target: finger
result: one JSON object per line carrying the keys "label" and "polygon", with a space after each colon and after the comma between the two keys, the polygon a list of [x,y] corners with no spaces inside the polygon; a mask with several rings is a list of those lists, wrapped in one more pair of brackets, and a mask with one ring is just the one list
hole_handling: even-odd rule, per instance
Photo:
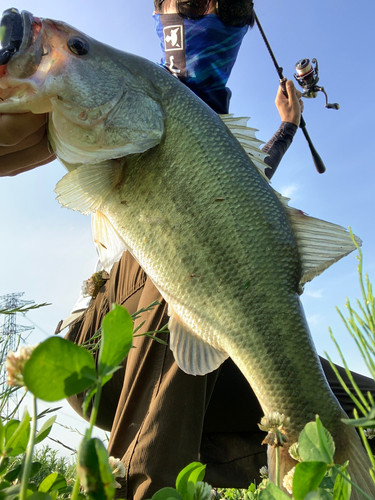
{"label": "finger", "polygon": [[39,143],[43,140],[46,130],[44,123],[43,126],[33,133],[27,137],[21,142],[17,144],[10,146],[0,146],[0,156],[11,154],[19,151],[23,149],[27,149],[32,147]]}
{"label": "finger", "polygon": [[46,115],[44,114],[37,115],[32,113],[23,113],[19,114],[0,114],[0,146],[13,146],[21,142],[42,127],[46,125]]}
{"label": "finger", "polygon": [[40,142],[26,149],[6,155],[0,156],[0,176],[12,176],[48,163],[55,159],[55,155],[48,150],[47,145],[47,137],[46,131]]}
{"label": "finger", "polygon": [[297,92],[297,91],[292,80],[287,80],[286,85],[286,87],[288,95],[289,98],[295,96]]}

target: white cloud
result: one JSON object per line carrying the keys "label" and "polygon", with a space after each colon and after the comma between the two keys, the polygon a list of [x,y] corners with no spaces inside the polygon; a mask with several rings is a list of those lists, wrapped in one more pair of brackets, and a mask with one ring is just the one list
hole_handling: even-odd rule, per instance
{"label": "white cloud", "polygon": [[320,324],[322,320],[322,316],[318,315],[320,314],[317,314],[309,316],[306,318],[309,325],[312,326],[316,326]]}
{"label": "white cloud", "polygon": [[293,194],[294,193],[299,190],[299,186],[298,185],[293,183],[287,186],[280,188],[280,191],[283,196],[288,198],[292,198]]}
{"label": "white cloud", "polygon": [[323,295],[324,289],[321,289],[317,290],[307,290],[303,293],[307,296],[314,298],[323,298]]}

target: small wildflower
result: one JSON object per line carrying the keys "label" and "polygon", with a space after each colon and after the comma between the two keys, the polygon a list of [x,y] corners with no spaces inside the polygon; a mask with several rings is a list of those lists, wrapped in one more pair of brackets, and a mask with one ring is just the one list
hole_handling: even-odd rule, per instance
{"label": "small wildflower", "polygon": [[82,287],[82,292],[84,297],[88,297],[91,296],[92,298],[95,289],[95,285],[91,277],[89,279],[84,281]]}
{"label": "small wildflower", "polygon": [[83,282],[82,288],[82,292],[84,297],[90,297],[96,298],[101,288],[105,284],[109,277],[108,273],[105,271],[100,271],[95,273],[87,280]]}
{"label": "small wildflower", "polygon": [[289,417],[285,417],[285,415],[277,412],[273,412],[273,413],[266,416],[262,417],[261,422],[258,426],[262,430],[269,433],[268,434],[261,444],[266,444],[275,447],[282,447],[287,442],[286,433],[286,427],[289,425],[290,421]]}
{"label": "small wildflower", "polygon": [[298,442],[294,442],[290,447],[288,451],[289,451],[289,455],[295,460],[299,462],[302,462],[302,459],[299,454],[298,449]]}
{"label": "small wildflower", "polygon": [[36,346],[22,346],[17,349],[17,352],[9,351],[5,363],[5,367],[7,371],[7,382],[9,386],[16,386],[20,387],[24,386],[23,374],[23,370],[26,363],[29,359],[32,353]]}
{"label": "small wildflower", "polygon": [[[109,464],[112,470],[112,473],[116,479],[116,477],[121,477],[121,478],[125,477],[126,471],[125,467],[121,460],[110,455],[109,460]],[[121,488],[121,484],[119,484],[116,480],[115,482],[115,488]]]}
{"label": "small wildflower", "polygon": [[264,466],[260,468],[259,472],[262,479],[268,479],[269,477],[269,471],[267,466]]}
{"label": "small wildflower", "polygon": [[364,433],[367,439],[373,439],[375,436],[375,428],[367,428],[369,429],[364,429]]}
{"label": "small wildflower", "polygon": [[292,494],[293,478],[295,470],[295,467],[289,471],[287,475],[284,476],[283,483],[284,488],[291,494]]}

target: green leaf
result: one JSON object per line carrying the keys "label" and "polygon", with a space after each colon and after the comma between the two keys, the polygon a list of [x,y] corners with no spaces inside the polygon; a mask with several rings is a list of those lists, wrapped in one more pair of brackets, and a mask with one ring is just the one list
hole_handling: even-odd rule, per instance
{"label": "green leaf", "polygon": [[10,482],[2,480],[0,483],[0,490],[2,490],[9,487],[10,486]]}
{"label": "green leaf", "polygon": [[42,463],[38,462],[33,462],[31,466],[30,474],[30,478],[34,477],[41,469],[42,467]]}
{"label": "green leaf", "polygon": [[37,444],[44,440],[49,434],[54,423],[57,417],[57,414],[46,421],[36,435],[35,444]]}
{"label": "green leaf", "polygon": [[102,324],[102,338],[98,361],[98,372],[99,376],[103,377],[107,375],[122,362],[127,355],[132,345],[133,331],[133,322],[131,317],[124,307],[114,304],[112,310],[104,318]]}
{"label": "green leaf", "polygon": [[[23,464],[19,464],[7,472],[4,478],[7,481],[12,482],[18,478],[19,477],[21,477],[22,465]],[[40,470],[42,468],[42,464],[39,462],[33,462],[31,466],[30,474],[30,478],[34,477]]]}
{"label": "green leaf", "polygon": [[362,417],[364,418],[352,419],[341,419],[345,424],[356,427],[370,428],[374,428],[375,426],[375,421],[374,419],[370,419],[367,417]]}
{"label": "green leaf", "polygon": [[321,449],[324,453],[329,461],[328,463],[332,464],[334,460],[335,446],[333,439],[331,435],[327,429],[325,429],[317,414],[316,418],[316,422],[319,440],[319,444]]}
{"label": "green leaf", "polygon": [[14,420],[9,421],[6,425],[4,429],[5,437],[5,450],[8,456],[16,456],[25,452],[28,443],[30,432],[30,418],[26,409],[22,418],[21,422]]}
{"label": "green leaf", "polygon": [[[176,482],[176,488],[179,493],[184,500],[188,500],[194,493],[197,480],[201,481],[204,478],[205,468],[200,462],[192,462],[183,469],[178,475]],[[189,480],[192,484],[193,488],[190,486],[189,488]],[[194,471],[199,471],[194,475]]]}
{"label": "green leaf", "polygon": [[300,434],[298,441],[298,450],[301,457],[304,462],[324,462],[332,465],[335,447],[332,437],[328,431],[323,427],[318,417],[316,422],[311,422],[307,424]]}
{"label": "green leaf", "polygon": [[309,493],[308,493],[305,498],[304,500],[324,500],[324,496],[323,498],[318,491],[313,491]]}
{"label": "green leaf", "polygon": [[78,457],[77,470],[81,483],[91,498],[95,500],[104,500],[102,499],[112,500],[115,492],[114,483],[114,478],[108,460],[108,454],[102,442],[96,438],[84,439],[79,450]]}
{"label": "green leaf", "polygon": [[[193,498],[195,499],[193,500],[210,500],[211,498],[212,487],[208,483],[200,481],[198,481],[195,485],[195,489]],[[193,484],[190,481],[189,484]]]}
{"label": "green leaf", "polygon": [[47,493],[45,492],[58,491],[60,495],[61,493],[65,492],[66,488],[67,488],[67,484],[66,480],[64,476],[56,472],[50,474],[43,480],[39,486],[38,491]]}
{"label": "green leaf", "polygon": [[[5,496],[6,500],[15,500],[19,495],[21,486],[19,485],[13,485],[9,487],[2,490],[1,489],[1,493],[5,493]],[[28,490],[28,494],[30,494],[32,492]]]}
{"label": "green leaf", "polygon": [[8,465],[9,461],[9,458],[7,457],[2,457],[4,458],[0,458],[0,477],[6,469]]}
{"label": "green leaf", "polygon": [[[364,417],[357,419],[343,419],[341,420],[349,425],[356,426],[370,427],[374,427],[375,425],[375,406],[372,406],[370,410],[365,417]],[[359,422],[359,424],[354,424],[354,422]]]}
{"label": "green leaf", "polygon": [[[333,493],[333,500],[349,500],[351,495],[351,485],[341,474],[337,474],[334,486]],[[346,470],[349,462],[348,461],[344,465],[338,468],[344,475],[347,479],[350,479],[350,476]]]}
{"label": "green leaf", "polygon": [[296,465],[293,480],[293,495],[296,500],[303,500],[308,493],[317,489],[324,477],[328,467],[325,462],[303,462]]}
{"label": "green leaf", "polygon": [[4,448],[4,428],[1,418],[0,420],[0,456],[2,455]]}
{"label": "green leaf", "polygon": [[89,405],[92,399],[96,393],[98,388],[97,387],[96,385],[95,385],[88,390],[85,395],[84,401],[82,405],[83,417],[86,418],[87,410],[88,412]]}
{"label": "green leaf", "polygon": [[38,491],[31,494],[31,495],[27,497],[28,499],[29,500],[52,500],[52,497],[46,492],[40,492]]}
{"label": "green leaf", "polygon": [[57,337],[51,337],[36,347],[24,368],[24,381],[29,390],[38,398],[50,402],[59,400],[82,392],[90,386],[96,381],[96,376],[95,363],[91,354],[85,349],[67,340]]}
{"label": "green leaf", "polygon": [[332,494],[333,488],[331,490],[320,488],[318,488],[317,492],[319,493],[321,500],[333,500],[333,492]]}
{"label": "green leaf", "polygon": [[7,472],[4,476],[4,480],[11,482],[15,481],[18,477],[20,474],[22,468],[22,464],[19,464]]}
{"label": "green leaf", "polygon": [[268,481],[265,489],[261,490],[259,496],[259,500],[290,500],[290,497],[280,489],[273,483],[269,481]]}
{"label": "green leaf", "polygon": [[37,416],[37,420],[42,418],[46,415],[53,412],[57,411],[63,408],[63,406],[59,407],[51,408],[48,408],[40,412]]}
{"label": "green leaf", "polygon": [[170,500],[168,499],[175,500],[182,500],[182,498],[178,492],[178,491],[173,488],[169,487],[165,487],[158,491],[152,496],[151,500]]}

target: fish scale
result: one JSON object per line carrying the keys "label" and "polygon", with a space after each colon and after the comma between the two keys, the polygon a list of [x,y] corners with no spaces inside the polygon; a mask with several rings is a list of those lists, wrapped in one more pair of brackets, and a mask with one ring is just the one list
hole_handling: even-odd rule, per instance
{"label": "fish scale", "polygon": [[[192,331],[198,332],[207,343],[224,347],[248,378],[262,405],[270,410],[277,408],[293,418],[297,431],[318,412],[324,417],[331,419],[331,411],[316,402],[327,397],[328,392],[301,311],[297,294],[297,285],[300,277],[296,245],[283,208],[266,183],[221,124],[211,144],[206,141],[206,149],[211,153],[205,158],[194,138],[207,132],[212,117],[208,110],[205,126],[203,109],[200,111],[199,128],[190,127],[190,138],[196,147],[189,151],[189,180],[182,179],[179,165],[183,164],[188,147],[181,146],[182,129],[186,132],[185,125],[175,125],[174,116],[188,120],[195,112],[195,99],[184,101],[186,107],[178,107],[174,115],[168,110],[174,133],[166,130],[163,156],[154,150],[127,164],[124,174],[125,181],[111,197],[103,202],[101,209],[110,219],[138,260],[171,304],[178,298],[179,306],[178,314]],[[314,381],[315,402],[311,397],[307,385],[305,402],[297,407],[289,403],[293,398],[293,386],[306,362],[298,363],[298,359],[313,359]],[[126,215],[115,208],[125,191],[127,195]],[[216,169],[220,161],[230,165],[223,176]],[[293,314],[289,313],[286,322],[282,321],[283,311],[290,309],[293,302]],[[300,355],[290,359],[284,354],[292,349]],[[186,206],[193,207],[190,214],[186,218]],[[275,360],[278,356],[284,359],[280,366]],[[166,161],[165,156],[173,156],[173,161]],[[153,216],[159,221],[157,227],[153,223]],[[241,213],[241,219],[235,218],[234,213]],[[249,316],[249,310],[257,311],[254,315]],[[258,236],[257,242],[252,236],[255,232]],[[180,238],[174,238],[177,230]],[[267,253],[272,257],[271,265]],[[300,415],[300,422],[294,417]],[[217,203],[219,197],[225,198]]]}
{"label": "fish scale", "polygon": [[[344,414],[325,380],[299,300],[300,287],[356,248],[344,228],[310,217],[286,204],[286,200],[271,189],[262,172],[262,154],[253,130],[247,129],[243,118],[223,117],[226,124],[188,89],[160,67],[146,60],[104,45],[62,22],[36,18],[29,13],[15,11],[16,22],[23,20],[24,32],[20,48],[0,62],[0,113],[19,112],[49,113],[48,130],[50,142],[56,154],[69,172],[55,187],[59,202],[69,208],[93,215],[93,233],[103,265],[108,271],[126,248],[134,255],[169,304],[170,345],[179,366],[188,373],[199,376],[215,369],[230,355],[251,385],[265,413],[278,411],[290,417],[288,444],[293,442],[304,425],[319,414],[323,423],[333,435],[337,447],[336,462],[343,463],[348,459],[351,478],[375,498],[374,486],[367,472],[369,463],[354,429],[339,421]],[[77,36],[89,50],[81,57],[68,52]],[[281,470],[284,475],[296,462],[282,452]],[[269,449],[269,467],[274,474],[275,457]],[[354,491],[351,499],[360,499]]]}

